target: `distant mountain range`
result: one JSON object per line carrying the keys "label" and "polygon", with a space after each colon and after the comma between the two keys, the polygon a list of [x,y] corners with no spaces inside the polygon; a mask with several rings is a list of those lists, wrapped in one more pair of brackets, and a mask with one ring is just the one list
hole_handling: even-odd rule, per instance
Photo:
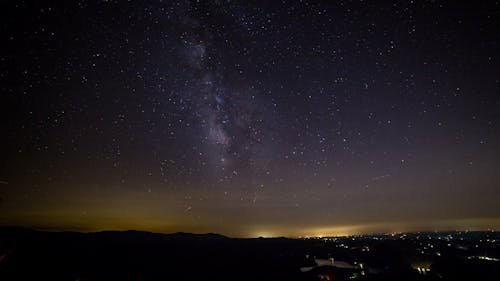
{"label": "distant mountain range", "polygon": [[0,226],[0,235],[25,235],[42,234],[67,235],[71,236],[74,235],[78,236],[82,235],[93,236],[100,236],[104,237],[108,236],[138,238],[153,238],[186,239],[230,239],[229,237],[215,233],[205,233],[201,234],[182,232],[168,233],[168,234],[134,230],[125,230],[121,231],[109,230],[93,232],[58,231],[48,231],[38,230],[20,227],[4,226]]}

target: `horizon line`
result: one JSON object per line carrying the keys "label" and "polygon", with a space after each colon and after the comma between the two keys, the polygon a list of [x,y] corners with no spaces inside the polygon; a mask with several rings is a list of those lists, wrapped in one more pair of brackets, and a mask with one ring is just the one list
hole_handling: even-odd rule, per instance
{"label": "horizon line", "polygon": [[408,234],[460,232],[500,232],[500,231],[494,228],[452,229],[435,229],[431,230],[427,229],[417,230],[397,231],[387,232],[383,231],[363,232],[348,234],[312,235],[272,235],[250,236],[237,236],[227,235],[223,233],[215,232],[201,232],[181,231],[168,232],[134,229],[113,229],[83,230],[79,230],[68,228],[42,227],[35,227],[16,225],[6,225],[0,224],[0,228],[9,228],[50,233],[73,233],[88,234],[108,232],[138,232],[165,235],[183,234],[192,235],[217,235],[232,239],[257,239],[261,238],[268,239],[284,238],[289,239],[311,239],[334,238],[364,236],[391,236]]}

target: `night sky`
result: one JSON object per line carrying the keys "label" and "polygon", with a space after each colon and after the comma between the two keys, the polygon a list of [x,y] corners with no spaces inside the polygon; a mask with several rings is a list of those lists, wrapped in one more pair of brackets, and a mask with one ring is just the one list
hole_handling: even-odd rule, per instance
{"label": "night sky", "polygon": [[0,224],[42,229],[87,231],[132,229],[160,232],[214,232],[237,237],[333,235],[396,231],[500,228],[500,1],[487,1],[403,1],[64,1],[51,6],[50,1],[3,1],[1,5],[1,30],[0,77],[2,120],[0,187]]}

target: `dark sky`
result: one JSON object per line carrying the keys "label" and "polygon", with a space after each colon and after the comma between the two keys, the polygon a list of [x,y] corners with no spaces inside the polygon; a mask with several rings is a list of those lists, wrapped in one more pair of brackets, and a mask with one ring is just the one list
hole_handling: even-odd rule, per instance
{"label": "dark sky", "polygon": [[500,1],[467,1],[434,1],[66,1],[53,5],[31,1],[2,1],[1,10],[0,84],[2,95],[2,133],[0,183],[0,224],[62,230],[136,229],[163,232],[217,232],[231,236],[326,235],[374,232],[446,229],[484,229],[500,227]]}

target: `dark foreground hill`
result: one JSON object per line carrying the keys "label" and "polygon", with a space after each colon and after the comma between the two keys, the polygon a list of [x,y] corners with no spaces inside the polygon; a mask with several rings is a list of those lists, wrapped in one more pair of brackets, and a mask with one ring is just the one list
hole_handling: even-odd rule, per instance
{"label": "dark foreground hill", "polygon": [[133,231],[109,231],[93,233],[59,232],[42,232],[12,228],[1,228],[0,233],[0,254],[6,255],[0,263],[0,280],[299,280],[301,276],[299,268],[305,261],[304,256],[294,252],[298,241],[287,239],[232,239],[216,234],[204,234],[200,235],[187,233],[161,234]]}
{"label": "dark foreground hill", "polygon": [[[498,244],[492,243],[475,247],[479,241],[487,241],[483,233],[470,240],[461,240],[456,249],[447,241],[431,237],[426,241],[420,237],[397,239],[390,237],[351,237],[327,239],[292,239],[280,238],[234,239],[215,234],[194,234],[184,233],[162,234],[134,231],[110,231],[91,233],[63,232],[43,232],[17,228],[0,227],[0,280],[471,280],[498,280],[500,265],[493,257],[499,253]],[[491,256],[485,256],[479,256],[483,251]]]}

